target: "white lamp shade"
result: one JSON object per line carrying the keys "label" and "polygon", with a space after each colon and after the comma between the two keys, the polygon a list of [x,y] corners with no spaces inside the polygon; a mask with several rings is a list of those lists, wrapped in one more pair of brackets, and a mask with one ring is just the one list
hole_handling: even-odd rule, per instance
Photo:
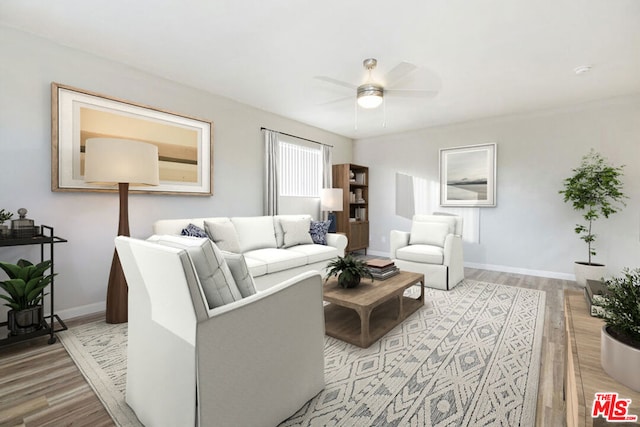
{"label": "white lamp shade", "polygon": [[382,104],[383,98],[379,95],[376,94],[372,95],[363,95],[358,97],[357,100],[358,104],[363,108],[367,109],[371,109],[376,108]]}
{"label": "white lamp shade", "polygon": [[321,191],[321,211],[343,211],[343,190],[339,188],[322,188]]}
{"label": "white lamp shade", "polygon": [[105,184],[128,183],[132,185],[159,185],[158,147],[152,144],[132,140],[111,138],[91,138],[86,140],[85,151],[84,181],[99,184]]}

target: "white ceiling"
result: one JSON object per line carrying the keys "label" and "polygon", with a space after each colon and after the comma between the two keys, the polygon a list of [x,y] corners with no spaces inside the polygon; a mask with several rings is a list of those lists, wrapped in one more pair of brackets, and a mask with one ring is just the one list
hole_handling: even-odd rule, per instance
{"label": "white ceiling", "polygon": [[[156,75],[245,103],[286,117],[353,138],[359,138],[487,117],[559,107],[632,93],[640,93],[640,0],[326,0],[322,1],[292,0],[4,0],[0,1],[0,24],[33,33],[60,43],[124,63]],[[326,76],[358,85],[367,78],[361,62],[368,57],[378,58],[377,78],[402,61],[412,62],[419,68],[393,88],[402,89],[430,89],[439,82],[441,89],[436,98],[422,99],[386,97],[386,127],[382,127],[384,110],[358,110],[357,131],[355,126],[355,92],[314,79],[314,76]],[[573,69],[582,65],[592,65],[592,71],[576,76]],[[326,103],[349,95],[353,97],[339,103]]]}

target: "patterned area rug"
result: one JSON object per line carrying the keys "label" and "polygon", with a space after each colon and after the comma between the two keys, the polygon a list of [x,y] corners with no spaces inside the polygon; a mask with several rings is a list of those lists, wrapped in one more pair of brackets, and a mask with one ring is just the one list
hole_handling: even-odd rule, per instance
{"label": "patterned area rug", "polygon": [[[515,426],[534,426],[535,421],[541,345],[545,306],[545,293],[541,291],[467,280],[452,291],[425,290],[425,306],[366,350],[329,337],[325,340],[325,389],[285,422],[281,426],[351,426],[356,425],[379,426]],[[60,333],[61,340],[118,425],[139,425],[138,420],[124,401],[124,386],[126,366],[126,324],[115,325],[97,322]]]}

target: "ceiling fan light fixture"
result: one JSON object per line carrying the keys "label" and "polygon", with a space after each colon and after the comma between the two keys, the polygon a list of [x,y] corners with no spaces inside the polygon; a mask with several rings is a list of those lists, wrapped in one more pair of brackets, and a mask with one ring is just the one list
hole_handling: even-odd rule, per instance
{"label": "ceiling fan light fixture", "polygon": [[383,87],[375,84],[364,84],[359,86],[357,90],[357,102],[360,107],[367,109],[371,109],[376,108],[382,104],[384,93]]}

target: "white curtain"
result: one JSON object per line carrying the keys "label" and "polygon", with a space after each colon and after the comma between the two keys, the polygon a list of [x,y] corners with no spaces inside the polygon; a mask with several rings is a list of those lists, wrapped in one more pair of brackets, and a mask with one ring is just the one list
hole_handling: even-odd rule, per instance
{"label": "white curtain", "polygon": [[[332,188],[332,147],[327,145],[322,145],[323,167],[322,188]],[[328,218],[328,212],[324,211],[326,212],[322,212],[322,218],[325,222]]]}
{"label": "white curtain", "polygon": [[438,182],[428,180],[424,178],[398,173],[396,173],[396,214],[405,218],[410,219],[416,214],[448,213],[463,217],[463,241],[471,243],[480,243],[480,209],[468,207],[457,208],[451,207],[441,207],[439,204],[439,191],[440,187]]}
{"label": "white curtain", "polygon": [[279,143],[278,132],[268,130],[264,130],[265,138],[265,172],[264,205],[264,215],[278,215],[278,209],[279,189],[278,180],[279,168],[278,164],[279,154]]}
{"label": "white curtain", "polygon": [[327,145],[322,145],[323,167],[323,173],[322,188],[332,188],[332,147]]}

